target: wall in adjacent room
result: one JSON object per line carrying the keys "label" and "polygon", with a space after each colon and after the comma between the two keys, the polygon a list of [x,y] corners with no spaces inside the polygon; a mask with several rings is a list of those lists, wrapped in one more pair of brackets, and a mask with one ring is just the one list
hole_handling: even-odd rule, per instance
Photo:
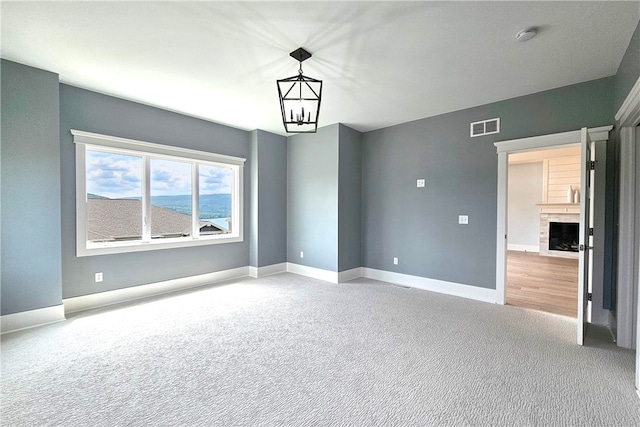
{"label": "wall in adjacent room", "polygon": [[53,73],[8,61],[1,60],[1,132],[2,136],[1,157],[1,252],[1,314],[4,315],[60,305],[62,301],[60,202],[59,123],[58,75]]}
{"label": "wall in adjacent room", "polygon": [[[297,134],[287,138],[287,258],[289,262],[330,271],[338,271],[338,186],[339,124],[318,129],[317,133],[307,134]],[[300,258],[300,251],[304,251],[304,258]]]}
{"label": "wall in adjacent room", "polygon": [[[62,263],[63,297],[66,298],[225,270],[249,265],[251,158],[251,140],[248,132],[101,94],[62,84],[60,88],[60,149],[62,217]],[[75,149],[70,129],[73,129],[246,158],[244,170],[244,241],[240,242],[120,254],[83,257],[76,257],[75,248]],[[94,283],[94,272],[103,272],[105,280],[101,283]]]}
{"label": "wall in adjacent room", "polygon": [[252,230],[250,266],[260,267],[287,262],[287,142],[285,137],[260,130],[256,130],[251,132],[252,162],[252,213],[251,218]]}
{"label": "wall in adjacent room", "polygon": [[[497,158],[493,142],[613,124],[613,78],[610,77],[547,91],[381,129],[363,134],[363,266],[485,288],[495,289],[496,278]],[[501,118],[501,133],[473,138],[469,137],[469,123],[497,117]],[[458,215],[469,215],[469,225],[458,225]],[[426,178],[426,188],[416,188],[417,178]],[[393,265],[393,257],[399,257],[399,265]]]}
{"label": "wall in adjacent room", "polygon": [[539,251],[540,233],[540,210],[538,204],[542,202],[543,184],[543,162],[533,162],[535,163],[509,164],[508,171],[508,244],[512,250],[511,245],[534,247]]}

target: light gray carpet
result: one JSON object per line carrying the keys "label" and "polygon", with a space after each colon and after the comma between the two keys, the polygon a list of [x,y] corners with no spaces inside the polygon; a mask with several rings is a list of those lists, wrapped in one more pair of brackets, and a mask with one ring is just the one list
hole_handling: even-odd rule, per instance
{"label": "light gray carpet", "polygon": [[640,425],[640,402],[634,390],[634,353],[591,338],[583,348],[574,344],[576,327],[573,319],[404,288],[366,279],[335,285],[285,273],[257,280],[252,279],[84,313],[57,324],[2,337],[1,426],[70,426],[347,425],[368,426],[391,425]]}

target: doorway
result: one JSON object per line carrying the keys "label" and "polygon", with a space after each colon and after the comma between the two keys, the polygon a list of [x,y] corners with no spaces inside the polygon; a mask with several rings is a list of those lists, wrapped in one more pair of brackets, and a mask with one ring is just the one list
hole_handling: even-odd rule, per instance
{"label": "doorway", "polygon": [[580,212],[580,175],[581,149],[579,145],[572,145],[539,150],[508,154],[507,239],[507,271],[506,304],[576,318],[578,303],[578,251]]}
{"label": "doorway", "polygon": [[498,166],[496,256],[496,304],[506,304],[507,264],[507,206],[508,158],[509,154],[577,144],[581,145],[581,180],[580,217],[579,232],[580,236],[579,247],[579,261],[577,325],[577,343],[583,345],[585,329],[588,322],[588,312],[590,292],[588,285],[593,246],[592,229],[592,212],[589,201],[592,195],[586,188],[592,188],[593,165],[589,165],[591,157],[591,142],[607,142],[612,126],[606,126],[592,129],[583,128],[579,130],[548,135],[493,143],[496,147],[498,156]]}

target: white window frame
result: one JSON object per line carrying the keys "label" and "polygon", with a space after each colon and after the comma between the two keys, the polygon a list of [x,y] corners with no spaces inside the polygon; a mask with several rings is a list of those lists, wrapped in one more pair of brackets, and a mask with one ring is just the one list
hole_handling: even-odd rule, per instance
{"label": "white window frame", "polygon": [[[245,159],[241,158],[129,139],[93,133],[71,129],[76,149],[76,253],[78,257],[154,250],[215,244],[243,242],[243,180]],[[143,175],[148,173],[149,161],[150,157],[189,162],[192,164],[192,228],[196,231],[190,236],[179,238],[151,239],[149,222],[143,226],[142,240],[114,242],[89,242],[87,236],[86,150],[105,151],[143,157]],[[205,162],[209,165],[231,168],[234,174],[234,181],[232,191],[232,213],[231,222],[233,226],[230,233],[224,234],[199,236],[199,216],[197,199],[199,194],[199,175],[197,162]],[[143,217],[150,211],[150,179],[143,179],[142,197]]]}

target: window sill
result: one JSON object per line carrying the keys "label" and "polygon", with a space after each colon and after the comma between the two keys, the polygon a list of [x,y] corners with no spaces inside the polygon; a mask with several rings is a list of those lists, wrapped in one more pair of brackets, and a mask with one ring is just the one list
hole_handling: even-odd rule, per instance
{"label": "window sill", "polygon": [[168,241],[158,240],[153,240],[150,242],[117,242],[105,244],[95,244],[77,249],[77,257],[84,257],[102,255],[150,251],[155,250],[170,249],[199,246],[243,242],[243,236],[231,236],[233,237],[216,238],[184,239]]}

